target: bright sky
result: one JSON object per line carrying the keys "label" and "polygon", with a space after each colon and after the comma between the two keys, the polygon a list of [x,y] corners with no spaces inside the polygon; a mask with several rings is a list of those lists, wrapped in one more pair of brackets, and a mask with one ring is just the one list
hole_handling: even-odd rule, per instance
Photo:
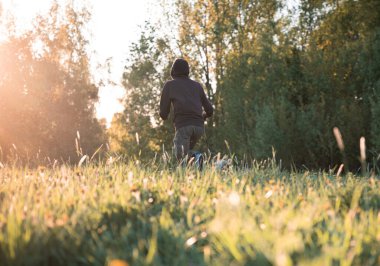
{"label": "bright sky", "polygon": [[[97,107],[97,116],[100,118],[106,118],[109,124],[114,113],[122,110],[122,106],[117,99],[123,96],[124,91],[120,83],[123,70],[127,57],[130,44],[138,39],[139,35],[139,26],[141,26],[147,21],[151,19],[150,15],[154,5],[154,0],[92,0],[88,1],[93,6],[92,15],[92,20],[89,25],[92,33],[92,37],[90,41],[91,50],[95,51],[96,55],[91,59],[93,72],[95,79],[99,80],[100,78],[109,79],[116,83],[116,85],[108,85],[101,87],[99,93],[100,101]],[[27,28],[32,18],[38,13],[46,13],[51,5],[52,0],[0,0],[2,4],[4,13],[9,10],[13,13],[20,28]],[[97,69],[97,65],[105,62],[108,58],[112,58],[110,61],[110,74],[104,69]],[[58,2],[65,2],[65,0],[58,0]]]}

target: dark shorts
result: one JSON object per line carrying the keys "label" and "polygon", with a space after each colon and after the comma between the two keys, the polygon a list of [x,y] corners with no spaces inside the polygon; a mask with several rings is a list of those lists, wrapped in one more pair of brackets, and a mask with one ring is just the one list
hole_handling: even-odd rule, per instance
{"label": "dark shorts", "polygon": [[191,150],[192,150],[199,139],[203,136],[204,132],[205,132],[204,127],[195,126],[189,125],[191,126],[180,127],[182,128],[176,129],[176,130],[173,142],[174,142],[174,147],[176,156],[178,160],[179,160],[186,156],[186,155],[190,155]]}

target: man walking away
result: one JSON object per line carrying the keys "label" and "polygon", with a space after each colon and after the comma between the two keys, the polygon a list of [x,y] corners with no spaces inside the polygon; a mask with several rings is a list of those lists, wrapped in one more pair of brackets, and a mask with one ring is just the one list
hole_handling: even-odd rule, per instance
{"label": "man walking away", "polygon": [[183,59],[176,59],[172,66],[171,73],[172,80],[166,82],[161,95],[160,106],[160,117],[164,120],[166,120],[170,112],[171,105],[173,105],[174,113],[174,124],[175,128],[174,145],[176,156],[179,161],[183,159],[186,155],[191,156],[191,151],[204,133],[204,122],[206,118],[212,116],[213,112],[213,108],[206,96],[201,84],[189,78],[189,66],[187,61]]}

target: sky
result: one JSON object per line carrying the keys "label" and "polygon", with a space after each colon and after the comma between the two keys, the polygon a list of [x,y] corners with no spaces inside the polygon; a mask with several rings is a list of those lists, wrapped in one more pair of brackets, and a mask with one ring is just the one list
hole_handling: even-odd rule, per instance
{"label": "sky", "polygon": [[[90,45],[90,50],[95,52],[91,58],[91,67],[95,80],[104,79],[109,79],[116,85],[107,85],[99,88],[99,97],[100,101],[97,105],[97,117],[106,119],[109,126],[114,113],[122,111],[122,106],[118,99],[123,96],[124,90],[120,84],[123,70],[128,54],[129,46],[139,38],[139,27],[143,25],[145,21],[151,21],[154,7],[154,0],[90,0],[86,1],[92,5],[92,17],[89,26],[91,32]],[[35,15],[39,13],[46,13],[51,5],[52,0],[0,0],[5,14],[8,10],[13,14],[20,29],[26,29]],[[110,73],[104,69],[96,67],[106,62],[110,57]],[[63,0],[58,0],[58,2],[66,2]]]}

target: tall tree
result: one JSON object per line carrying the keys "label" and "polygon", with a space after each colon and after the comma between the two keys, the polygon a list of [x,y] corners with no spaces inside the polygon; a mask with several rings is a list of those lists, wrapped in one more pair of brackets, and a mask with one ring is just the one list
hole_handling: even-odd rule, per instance
{"label": "tall tree", "polygon": [[1,44],[0,52],[3,59],[0,64],[0,70],[3,74],[0,81],[0,104],[1,108],[0,129],[0,142],[5,158],[9,153],[10,148],[17,149],[16,154],[25,159],[47,158],[69,160],[77,160],[78,153],[74,140],[80,136],[81,153],[92,154],[105,140],[102,127],[96,119],[94,105],[97,100],[98,87],[92,82],[89,70],[87,43],[83,30],[85,25],[90,18],[90,14],[86,8],[77,10],[70,4],[62,8],[55,2],[46,16],[40,16],[35,19],[33,29],[20,36],[11,36]]}
{"label": "tall tree", "polygon": [[131,157],[138,156],[143,159],[150,158],[164,147],[167,151],[171,149],[171,139],[173,128],[170,121],[163,123],[159,117],[158,112],[161,90],[165,82],[169,78],[171,63],[174,58],[167,39],[155,36],[155,28],[149,24],[147,24],[141,34],[139,41],[132,45],[127,66],[123,75],[123,84],[126,91],[126,95],[123,101],[124,107],[124,111],[114,117],[109,132],[111,147],[113,151],[120,152]]}

